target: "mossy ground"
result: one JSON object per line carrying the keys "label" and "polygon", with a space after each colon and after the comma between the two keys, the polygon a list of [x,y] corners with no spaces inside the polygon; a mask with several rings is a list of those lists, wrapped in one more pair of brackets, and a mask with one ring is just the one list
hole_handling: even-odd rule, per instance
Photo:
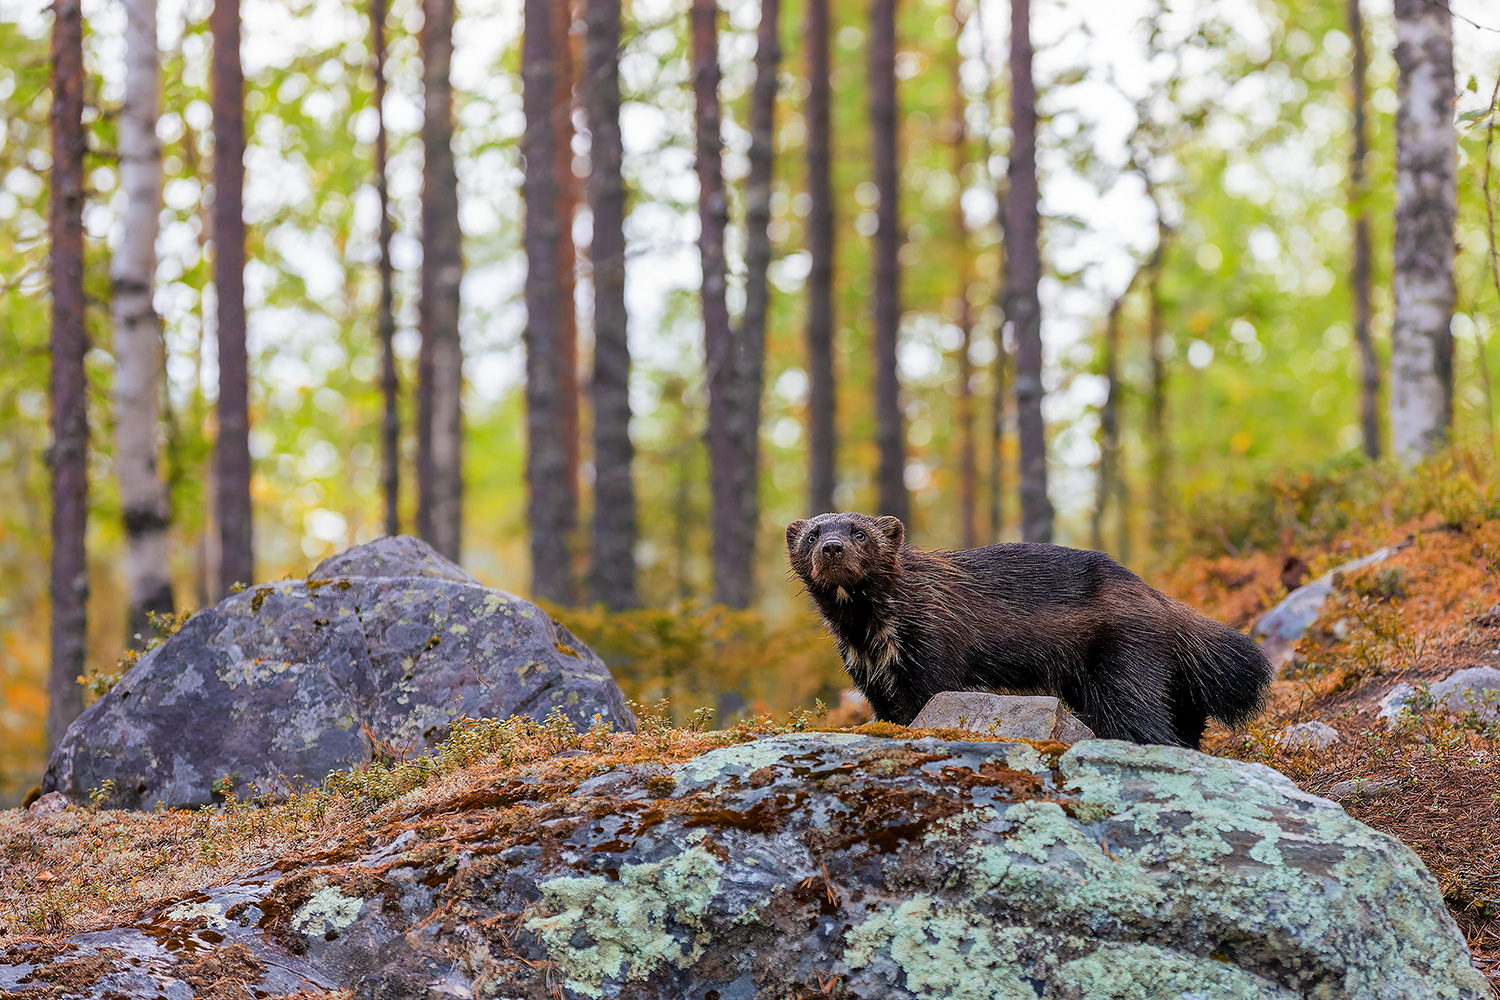
{"label": "mossy ground", "polygon": [[[1468,666],[1500,666],[1500,628],[1480,624],[1484,612],[1500,602],[1500,520],[1463,516],[1463,512],[1438,510],[1399,524],[1375,524],[1337,542],[1291,551],[1198,559],[1182,565],[1156,585],[1234,625],[1246,627],[1288,593],[1281,572],[1291,560],[1301,560],[1307,579],[1383,546],[1401,546],[1388,559],[1341,579],[1321,615],[1273,686],[1267,711],[1242,733],[1211,728],[1203,748],[1210,753],[1270,764],[1315,794],[1327,794],[1338,782],[1353,779],[1388,788],[1373,798],[1342,800],[1349,814],[1410,844],[1436,878],[1481,970],[1500,985],[1500,796],[1500,725],[1471,714],[1456,718],[1422,709],[1393,726],[1377,717],[1380,700],[1399,682],[1421,688]],[[1331,724],[1342,739],[1327,750],[1282,749],[1274,737],[1286,725],[1316,720]]]}

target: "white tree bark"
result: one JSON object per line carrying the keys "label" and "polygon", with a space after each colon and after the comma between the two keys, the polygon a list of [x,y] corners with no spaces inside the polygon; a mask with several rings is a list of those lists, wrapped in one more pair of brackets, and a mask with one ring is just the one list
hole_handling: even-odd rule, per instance
{"label": "white tree bark", "polygon": [[1453,272],[1456,204],[1456,135],[1453,123],[1455,88],[1451,15],[1444,6],[1421,0],[1395,0],[1398,81],[1397,142],[1397,190],[1393,284],[1395,304],[1392,337],[1390,414],[1392,453],[1409,465],[1435,452],[1445,443],[1452,416],[1452,340],[1450,329],[1455,297]]}
{"label": "white tree bark", "polygon": [[128,546],[126,569],[130,607],[128,634],[149,634],[146,612],[170,612],[173,605],[169,576],[166,529],[169,511],[166,492],[157,469],[157,433],[161,365],[161,338],[153,301],[155,249],[162,199],[161,154],[156,132],[160,88],[156,0],[123,0],[127,15],[125,93],[119,124],[120,178],[126,198],[121,242],[112,259],[114,349],[116,364],[114,383],[115,465],[119,476]]}

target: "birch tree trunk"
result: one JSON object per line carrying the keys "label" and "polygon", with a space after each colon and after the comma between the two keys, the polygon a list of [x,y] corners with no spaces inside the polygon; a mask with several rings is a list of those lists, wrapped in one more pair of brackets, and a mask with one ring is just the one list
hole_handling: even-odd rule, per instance
{"label": "birch tree trunk", "polygon": [[113,331],[116,366],[114,380],[115,466],[119,479],[126,537],[127,641],[138,648],[150,634],[149,613],[171,613],[174,602],[168,569],[168,496],[158,469],[157,437],[162,364],[160,327],[153,303],[155,247],[162,201],[161,154],[156,132],[160,86],[156,0],[125,0],[126,73],[124,97],[119,122],[119,175],[125,198],[121,245],[111,259]]}
{"label": "birch tree trunk", "polygon": [[1016,349],[1015,393],[1020,454],[1021,535],[1024,542],[1050,542],[1053,512],[1047,492],[1047,463],[1045,429],[1042,414],[1042,352],[1038,288],[1041,272],[1039,241],[1039,197],[1036,173],[1036,96],[1032,73],[1032,47],[1029,36],[1029,0],[1012,0],[1011,51],[1011,91],[1012,137],[1008,177],[1005,313],[1014,330]]}
{"label": "birch tree trunk", "polygon": [[219,598],[237,584],[254,583],[248,400],[248,365],[244,295],[245,229],[243,218],[244,129],[243,112],[243,75],[240,57],[240,13],[238,0],[215,0],[210,22],[213,39],[212,86],[215,196],[213,205],[219,377],[215,481],[217,504],[214,512],[220,533]]}
{"label": "birch tree trunk", "polygon": [[896,50],[895,27],[897,0],[871,0],[868,65],[873,173],[878,194],[877,227],[875,236],[873,308],[876,386],[879,512],[910,521],[909,498],[905,484],[904,418],[901,408],[897,352],[901,310],[899,256],[902,239],[898,215],[899,187],[898,140],[895,63]]}
{"label": "birch tree trunk", "polygon": [[1371,245],[1365,164],[1368,149],[1366,111],[1366,73],[1368,61],[1360,0],[1347,0],[1347,19],[1352,45],[1352,118],[1353,144],[1350,163],[1350,198],[1353,203],[1354,232],[1353,261],[1350,278],[1354,302],[1354,333],[1361,357],[1361,419],[1364,452],[1371,459],[1379,459],[1382,451],[1379,405],[1381,374],[1371,329]]}
{"label": "birch tree trunk", "polygon": [[591,169],[586,192],[594,224],[590,249],[594,290],[594,363],[592,389],[595,478],[590,590],[592,599],[615,611],[638,606],[634,552],[637,536],[636,501],[632,475],[634,452],[629,430],[631,414],[628,391],[631,362],[627,335],[625,238],[624,234],[625,194],[622,174],[623,150],[620,123],[619,53],[621,26],[620,0],[587,0],[584,98],[591,136]]}
{"label": "birch tree trunk", "polygon": [[559,347],[560,312],[566,307],[558,299],[559,228],[556,161],[555,68],[551,0],[526,0],[522,63],[525,128],[522,141],[525,169],[522,192],[527,207],[524,234],[528,266],[525,290],[528,317],[524,335],[527,358],[527,472],[533,591],[537,596],[559,602],[569,601],[568,505],[567,460],[562,431],[563,380]]}
{"label": "birch tree trunk", "polygon": [[452,95],[450,72],[453,49],[454,0],[423,0],[424,18],[421,33],[424,85],[422,224],[423,255],[419,315],[420,335],[417,476],[418,480],[418,533],[443,555],[458,562],[461,554],[462,502],[462,352],[459,334],[460,291],[463,269],[456,172],[452,148]]}
{"label": "birch tree trunk", "polygon": [[809,383],[809,514],[814,515],[834,510],[834,492],[836,484],[836,387],[833,358],[834,315],[833,278],[835,243],[834,208],[830,160],[830,123],[831,87],[828,0],[807,0],[805,27],[806,69],[809,90],[804,107],[806,132],[807,186],[810,203],[806,224],[806,237],[810,260],[806,330]]}
{"label": "birch tree trunk", "polygon": [[51,114],[52,165],[50,215],[50,259],[52,306],[50,390],[52,443],[48,453],[52,494],[51,531],[51,656],[48,681],[49,707],[46,725],[48,752],[55,748],[69,724],[82,712],[82,691],[75,679],[85,671],[88,583],[85,537],[87,513],[87,386],[84,359],[88,347],[84,319],[83,256],[84,159],[86,140],[82,121],[84,77],[82,46],[83,22],[79,0],[55,0],[51,47],[53,102]]}
{"label": "birch tree trunk", "polygon": [[380,291],[377,319],[377,333],[381,354],[381,386],[383,403],[382,438],[382,489],[384,497],[384,530],[387,535],[400,534],[399,496],[400,474],[400,422],[398,406],[399,385],[394,348],[395,324],[393,294],[394,269],[391,254],[393,227],[388,186],[388,143],[384,109],[386,90],[386,0],[371,0],[370,8],[377,131],[375,146],[375,175],[380,208],[378,243]]}
{"label": "birch tree trunk", "polygon": [[1434,453],[1445,443],[1452,418],[1452,338],[1449,327],[1455,302],[1453,269],[1456,205],[1456,136],[1452,118],[1455,95],[1452,19],[1446,7],[1420,0],[1396,0],[1397,121],[1397,162],[1390,412],[1392,453],[1409,466]]}

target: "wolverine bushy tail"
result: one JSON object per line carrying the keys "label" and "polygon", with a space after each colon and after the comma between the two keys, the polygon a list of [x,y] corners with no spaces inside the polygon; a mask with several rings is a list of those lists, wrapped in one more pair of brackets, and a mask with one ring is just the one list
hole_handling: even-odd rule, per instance
{"label": "wolverine bushy tail", "polygon": [[1179,634],[1179,697],[1185,696],[1205,715],[1236,729],[1253,718],[1264,706],[1272,676],[1272,668],[1259,645],[1251,638],[1184,607],[1192,626]]}

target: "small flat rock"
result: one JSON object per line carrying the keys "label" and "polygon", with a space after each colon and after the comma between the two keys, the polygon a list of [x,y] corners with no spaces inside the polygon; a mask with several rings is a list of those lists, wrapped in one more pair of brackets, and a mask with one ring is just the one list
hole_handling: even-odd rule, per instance
{"label": "small flat rock", "polygon": [[31,818],[42,817],[60,812],[66,809],[70,803],[67,797],[57,790],[42,795],[27,809],[27,816]]}
{"label": "small flat rock", "polygon": [[1399,779],[1347,779],[1336,783],[1326,790],[1326,796],[1335,800],[1361,802],[1374,800],[1399,789],[1403,785]]}
{"label": "small flat rock", "polygon": [[1474,667],[1460,670],[1430,687],[1430,692],[1436,703],[1446,708],[1450,713],[1459,714],[1468,711],[1478,711],[1482,718],[1492,719],[1500,716],[1500,671],[1492,667]]}
{"label": "small flat rock", "polygon": [[1315,721],[1291,725],[1280,731],[1276,737],[1276,743],[1284,749],[1325,749],[1339,741],[1340,736],[1336,729],[1324,723]]}
{"label": "small flat rock", "polygon": [[1065,709],[1055,697],[999,695],[983,692],[941,692],[933,697],[911,723],[913,728],[956,728],[998,736],[1042,740],[1057,740],[1069,744],[1094,737],[1094,732]]}
{"label": "small flat rock", "polygon": [[1264,637],[1262,651],[1278,671],[1290,658],[1294,647],[1317,618],[1325,601],[1333,591],[1335,578],[1340,574],[1350,573],[1382,561],[1392,553],[1393,549],[1381,548],[1366,556],[1344,564],[1292,592],[1276,606],[1260,618],[1254,626],[1254,634]]}

